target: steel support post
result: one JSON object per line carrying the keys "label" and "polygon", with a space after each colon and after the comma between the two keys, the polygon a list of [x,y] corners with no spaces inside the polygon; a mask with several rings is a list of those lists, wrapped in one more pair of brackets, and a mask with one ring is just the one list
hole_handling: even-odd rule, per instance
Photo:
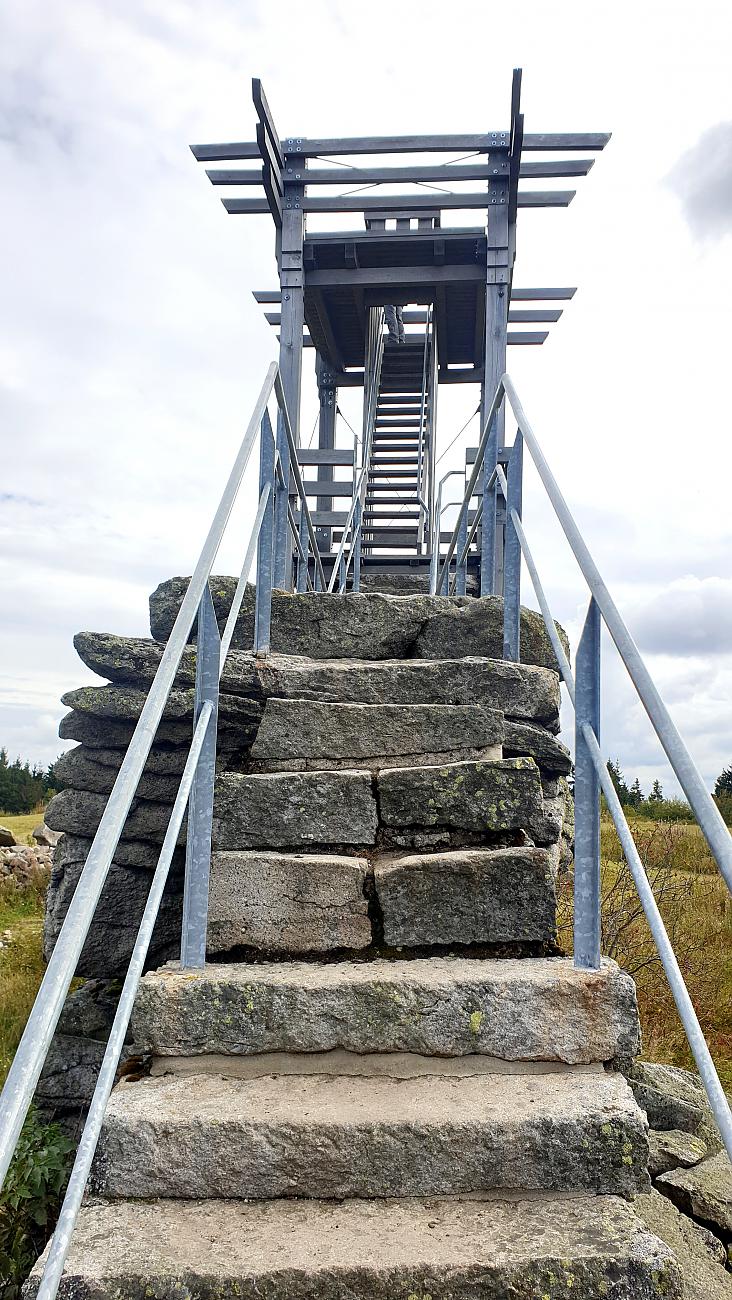
{"label": "steel support post", "polygon": [[[304,315],[304,273],[303,268],[304,220],[304,187],[302,179],[305,160],[295,155],[285,155],[284,182],[284,196],[282,202],[282,228],[278,251],[281,292],[280,354],[279,363],[282,386],[296,447],[300,444],[300,409]],[[274,586],[291,591],[292,583],[292,539],[288,530],[287,499],[277,505]],[[282,422],[278,417],[278,445],[285,482],[289,493],[291,478],[289,466],[290,457]],[[297,172],[299,180],[289,180]],[[290,505],[294,511],[295,501],[291,498]]]}
{"label": "steel support post", "polygon": [[575,688],[575,792],[574,915],[574,961],[576,968],[597,969],[600,964],[601,930],[600,901],[600,782],[582,730],[587,725],[600,743],[600,647],[601,621],[599,607],[592,597],[576,655]]}
{"label": "steel support post", "polygon": [[[316,371],[319,399],[319,413],[318,446],[320,450],[332,450],[335,446],[337,402],[337,392],[334,373],[319,354],[316,357]],[[315,529],[319,552],[324,555],[332,550],[332,531],[330,527],[322,526]],[[317,467],[317,478],[322,481],[332,482],[334,477],[333,465],[322,464]],[[316,511],[328,512],[333,510],[333,497],[319,496],[316,499]]]}
{"label": "steel support post", "polygon": [[[491,205],[488,210],[484,360],[481,409],[481,429],[483,428],[499,382],[506,369],[507,328],[510,272],[509,263],[508,181],[499,181],[491,185]],[[486,446],[483,473],[484,506],[481,536],[481,562],[480,595],[500,594],[500,567],[497,563],[497,554],[502,545],[497,518],[497,486],[486,487],[498,461],[500,451],[504,443],[505,417],[503,404],[494,418],[495,437]]]}
{"label": "steel support post", "polygon": [[194,729],[204,703],[212,704],[212,712],[199,758],[191,791],[188,814],[181,949],[181,964],[184,969],[203,968],[205,964],[215,776],[221,640],[208,583],[200,601],[197,626],[196,673],[194,712]]}
{"label": "steel support post", "polygon": [[516,529],[512,519],[512,510],[521,520],[522,514],[523,438],[518,430],[509,460],[507,478],[508,498],[505,504],[506,524],[504,562],[504,603],[503,656],[504,660],[520,661],[520,607],[521,549]]}
{"label": "steel support post", "polygon": [[265,410],[261,425],[260,450],[260,471],[259,486],[260,494],[268,484],[271,489],[265,510],[257,546],[254,652],[259,655],[269,654],[272,595],[274,575],[274,537],[278,495],[287,499],[284,490],[280,487],[278,493],[278,482],[275,470],[275,444],[269,413]]}

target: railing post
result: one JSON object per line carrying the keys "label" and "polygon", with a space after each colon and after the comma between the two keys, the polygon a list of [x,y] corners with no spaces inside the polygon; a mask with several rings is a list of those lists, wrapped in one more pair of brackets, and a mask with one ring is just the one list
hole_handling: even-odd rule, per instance
{"label": "railing post", "polygon": [[284,483],[278,484],[275,500],[274,544],[274,561],[273,586],[280,590],[290,590],[287,572],[288,561],[292,562],[291,546],[288,531],[288,509],[290,474],[290,453],[282,414],[278,409],[277,418],[277,448]]}
{"label": "railing post", "polygon": [[260,494],[268,483],[271,489],[262,522],[257,548],[254,652],[265,656],[269,652],[274,559],[273,554],[277,498],[282,497],[287,502],[286,490],[281,487],[279,491],[275,467],[275,444],[269,413],[265,410],[261,425],[260,448]]}
{"label": "railing post", "polygon": [[215,776],[221,641],[208,583],[201,598],[198,612],[194,717],[194,727],[204,703],[212,702],[212,712],[192,786],[188,814],[181,949],[181,967],[186,968],[203,968],[205,962]]}
{"label": "railing post", "polygon": [[[460,517],[455,554],[456,558],[455,595],[465,595],[467,586],[467,553],[462,563],[460,561],[468,536],[469,522],[469,512],[470,502],[467,501]],[[467,491],[467,473],[464,487]],[[449,592],[449,583],[447,589]]]}
{"label": "railing post", "polygon": [[353,558],[353,566],[352,591],[360,593],[361,556],[361,534],[363,507],[360,499],[355,509],[354,520],[355,540]]}
{"label": "railing post", "polygon": [[480,596],[494,594],[495,590],[496,510],[495,506],[497,486],[495,480],[490,488],[486,488],[498,464],[498,414],[494,418],[491,432],[486,444],[483,463],[482,488],[483,511],[481,529],[480,590]]}
{"label": "railing post", "polygon": [[601,933],[600,860],[600,783],[582,731],[587,724],[600,742],[600,610],[592,597],[577,651],[575,681],[575,790],[574,915],[574,965],[583,969],[597,969],[600,964]]}
{"label": "railing post", "polygon": [[296,589],[299,594],[307,591],[308,568],[309,538],[304,498],[300,503],[300,517],[298,531],[299,542],[305,557],[298,551],[297,566],[297,580]]}
{"label": "railing post", "polygon": [[512,509],[521,520],[522,512],[523,437],[518,430],[508,463],[504,568],[504,604],[503,659],[520,662],[520,607],[521,550],[519,540],[512,518]]}

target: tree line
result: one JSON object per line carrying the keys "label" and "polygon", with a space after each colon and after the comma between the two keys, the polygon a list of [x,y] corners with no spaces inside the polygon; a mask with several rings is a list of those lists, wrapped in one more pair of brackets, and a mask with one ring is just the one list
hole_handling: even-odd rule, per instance
{"label": "tree line", "polygon": [[[632,812],[637,816],[666,821],[693,821],[694,817],[687,801],[681,798],[668,799],[664,797],[663,789],[659,780],[655,779],[648,794],[644,794],[638,777],[628,786],[618,759],[608,761],[608,770],[620,802],[624,809]],[[726,823],[732,826],[732,763],[720,775],[715,782],[713,797]]]}
{"label": "tree line", "polygon": [[35,764],[31,767],[30,763],[18,757],[11,763],[6,748],[0,748],[0,813],[8,815],[34,812],[37,807],[44,805],[57,789],[53,779],[53,764],[46,769]]}

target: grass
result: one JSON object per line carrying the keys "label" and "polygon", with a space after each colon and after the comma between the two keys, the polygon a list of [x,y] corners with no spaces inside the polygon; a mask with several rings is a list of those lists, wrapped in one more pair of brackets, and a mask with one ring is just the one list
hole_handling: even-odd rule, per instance
{"label": "grass", "polygon": [[40,870],[33,879],[19,886],[12,879],[0,882],[0,971],[0,1087],[4,1081],[38,989],[44,970],[42,951],[42,934],[43,912],[49,874]]}
{"label": "grass", "polygon": [[[732,898],[696,824],[655,822],[638,818],[631,828],[702,1027],[725,1088],[732,1088]],[[627,865],[611,820],[603,818],[601,830],[602,888],[602,949],[635,978],[643,1035],[643,1056],[648,1059],[695,1069],[694,1062]],[[560,937],[566,951],[571,951],[572,875],[562,880],[559,917]]]}
{"label": "grass", "polygon": [[13,834],[19,844],[34,844],[32,837],[32,831],[43,822],[43,815],[42,811],[25,814],[0,814],[0,825],[7,827]]}

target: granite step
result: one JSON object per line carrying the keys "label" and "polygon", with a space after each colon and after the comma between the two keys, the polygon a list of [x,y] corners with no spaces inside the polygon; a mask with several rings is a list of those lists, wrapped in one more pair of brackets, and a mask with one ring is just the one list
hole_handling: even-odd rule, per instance
{"label": "granite step", "polygon": [[[339,595],[324,593],[287,594],[273,593],[270,643],[275,652],[307,655],[318,659],[341,658],[378,659],[403,657],[453,659],[478,653],[501,660],[503,653],[503,600],[497,596],[469,597],[428,595],[390,596],[372,592]],[[155,640],[167,640],[189,580],[178,577],[160,585],[150,598],[151,630]],[[521,612],[521,661],[556,669],[556,659],[541,615],[524,607]],[[222,626],[231,607],[237,579],[212,577],[210,583],[217,618]],[[233,647],[251,649],[253,642],[253,589],[249,589],[235,631]],[[377,476],[413,476],[410,470],[375,470]],[[560,627],[559,634],[568,652],[567,636]]]}
{"label": "granite step", "polygon": [[540,845],[556,843],[561,830],[561,819],[551,800],[544,801],[538,767],[531,758],[447,762],[447,764],[381,769],[373,780],[370,771],[355,769],[272,772],[250,774],[226,773],[216,778],[212,845],[216,851],[228,851],[263,847],[310,848],[376,845],[378,832],[387,844],[419,847],[430,837],[446,847],[452,835],[490,842],[501,834],[528,835]]}
{"label": "granite step", "polygon": [[[423,1300],[501,1300],[565,1295],[580,1300],[681,1300],[681,1272],[669,1248],[650,1233],[629,1204],[615,1197],[543,1196],[525,1199],[443,1200],[394,1200],[386,1213],[382,1203],[354,1200],[341,1203],[289,1200],[246,1202],[231,1200],[88,1203],[82,1208],[59,1292],[60,1300],[140,1300],[152,1295],[158,1300],[179,1300],[183,1295],[205,1300],[234,1296],[239,1300],[345,1300],[394,1300],[395,1295]],[[36,1265],[24,1294],[32,1300],[40,1282],[41,1261]]]}
{"label": "granite step", "polygon": [[419,705],[340,703],[268,699],[250,756],[258,768],[276,762],[293,771],[303,767],[390,767],[403,764],[422,765],[431,761],[429,756],[478,756],[488,759],[501,758],[504,733],[503,715],[498,711],[475,705]]}
{"label": "granite step", "polygon": [[629,1196],[649,1189],[647,1123],[622,1075],[596,1072],[589,1067],[566,1068],[563,1072],[453,1076],[436,1073],[408,1078],[289,1074],[237,1079],[204,1074],[151,1076],[136,1082],[120,1081],[110,1098],[90,1184],[93,1191],[110,1198],[329,1198],[452,1195],[504,1189],[582,1191]]}
{"label": "granite step", "polygon": [[578,970],[569,958],[519,960],[454,957],[432,957],[415,959],[323,962],[210,963],[201,971],[183,971],[176,962],[143,976],[133,1012],[132,1033],[137,1050],[164,1057],[216,1054],[232,1057],[274,1052],[321,1053],[341,1049],[353,1053],[412,1053],[439,1058],[482,1055],[511,1062],[540,1061],[574,1065],[633,1058],[640,1044],[634,981],[606,958],[597,972]]}
{"label": "granite step", "polygon": [[504,951],[507,945],[520,954],[551,950],[556,941],[556,875],[558,852],[526,846],[504,848],[465,848],[427,853],[373,853],[369,859],[346,853],[309,853],[264,849],[212,853],[208,924],[208,953],[217,957],[243,947],[274,955],[312,955],[384,944],[394,950],[474,946]]}
{"label": "granite step", "polygon": [[[314,659],[300,655],[273,654],[261,661],[248,650],[230,650],[222,675],[221,688],[224,694],[246,696],[258,701],[273,697],[375,704],[472,704],[501,709],[508,717],[558,729],[559,686],[556,674],[540,667],[481,657],[453,659],[390,658],[366,660],[355,658]],[[74,645],[84,664],[99,675],[125,687],[131,681],[145,688],[151,683],[160,663],[164,646],[148,639],[87,632],[76,635]],[[179,687],[193,687],[195,676],[195,653],[192,647],[184,652],[176,681]],[[107,705],[103,716],[99,705],[95,713],[109,723],[111,706]],[[98,687],[97,698],[106,701],[110,692]],[[126,724],[131,732],[140,710]]]}

